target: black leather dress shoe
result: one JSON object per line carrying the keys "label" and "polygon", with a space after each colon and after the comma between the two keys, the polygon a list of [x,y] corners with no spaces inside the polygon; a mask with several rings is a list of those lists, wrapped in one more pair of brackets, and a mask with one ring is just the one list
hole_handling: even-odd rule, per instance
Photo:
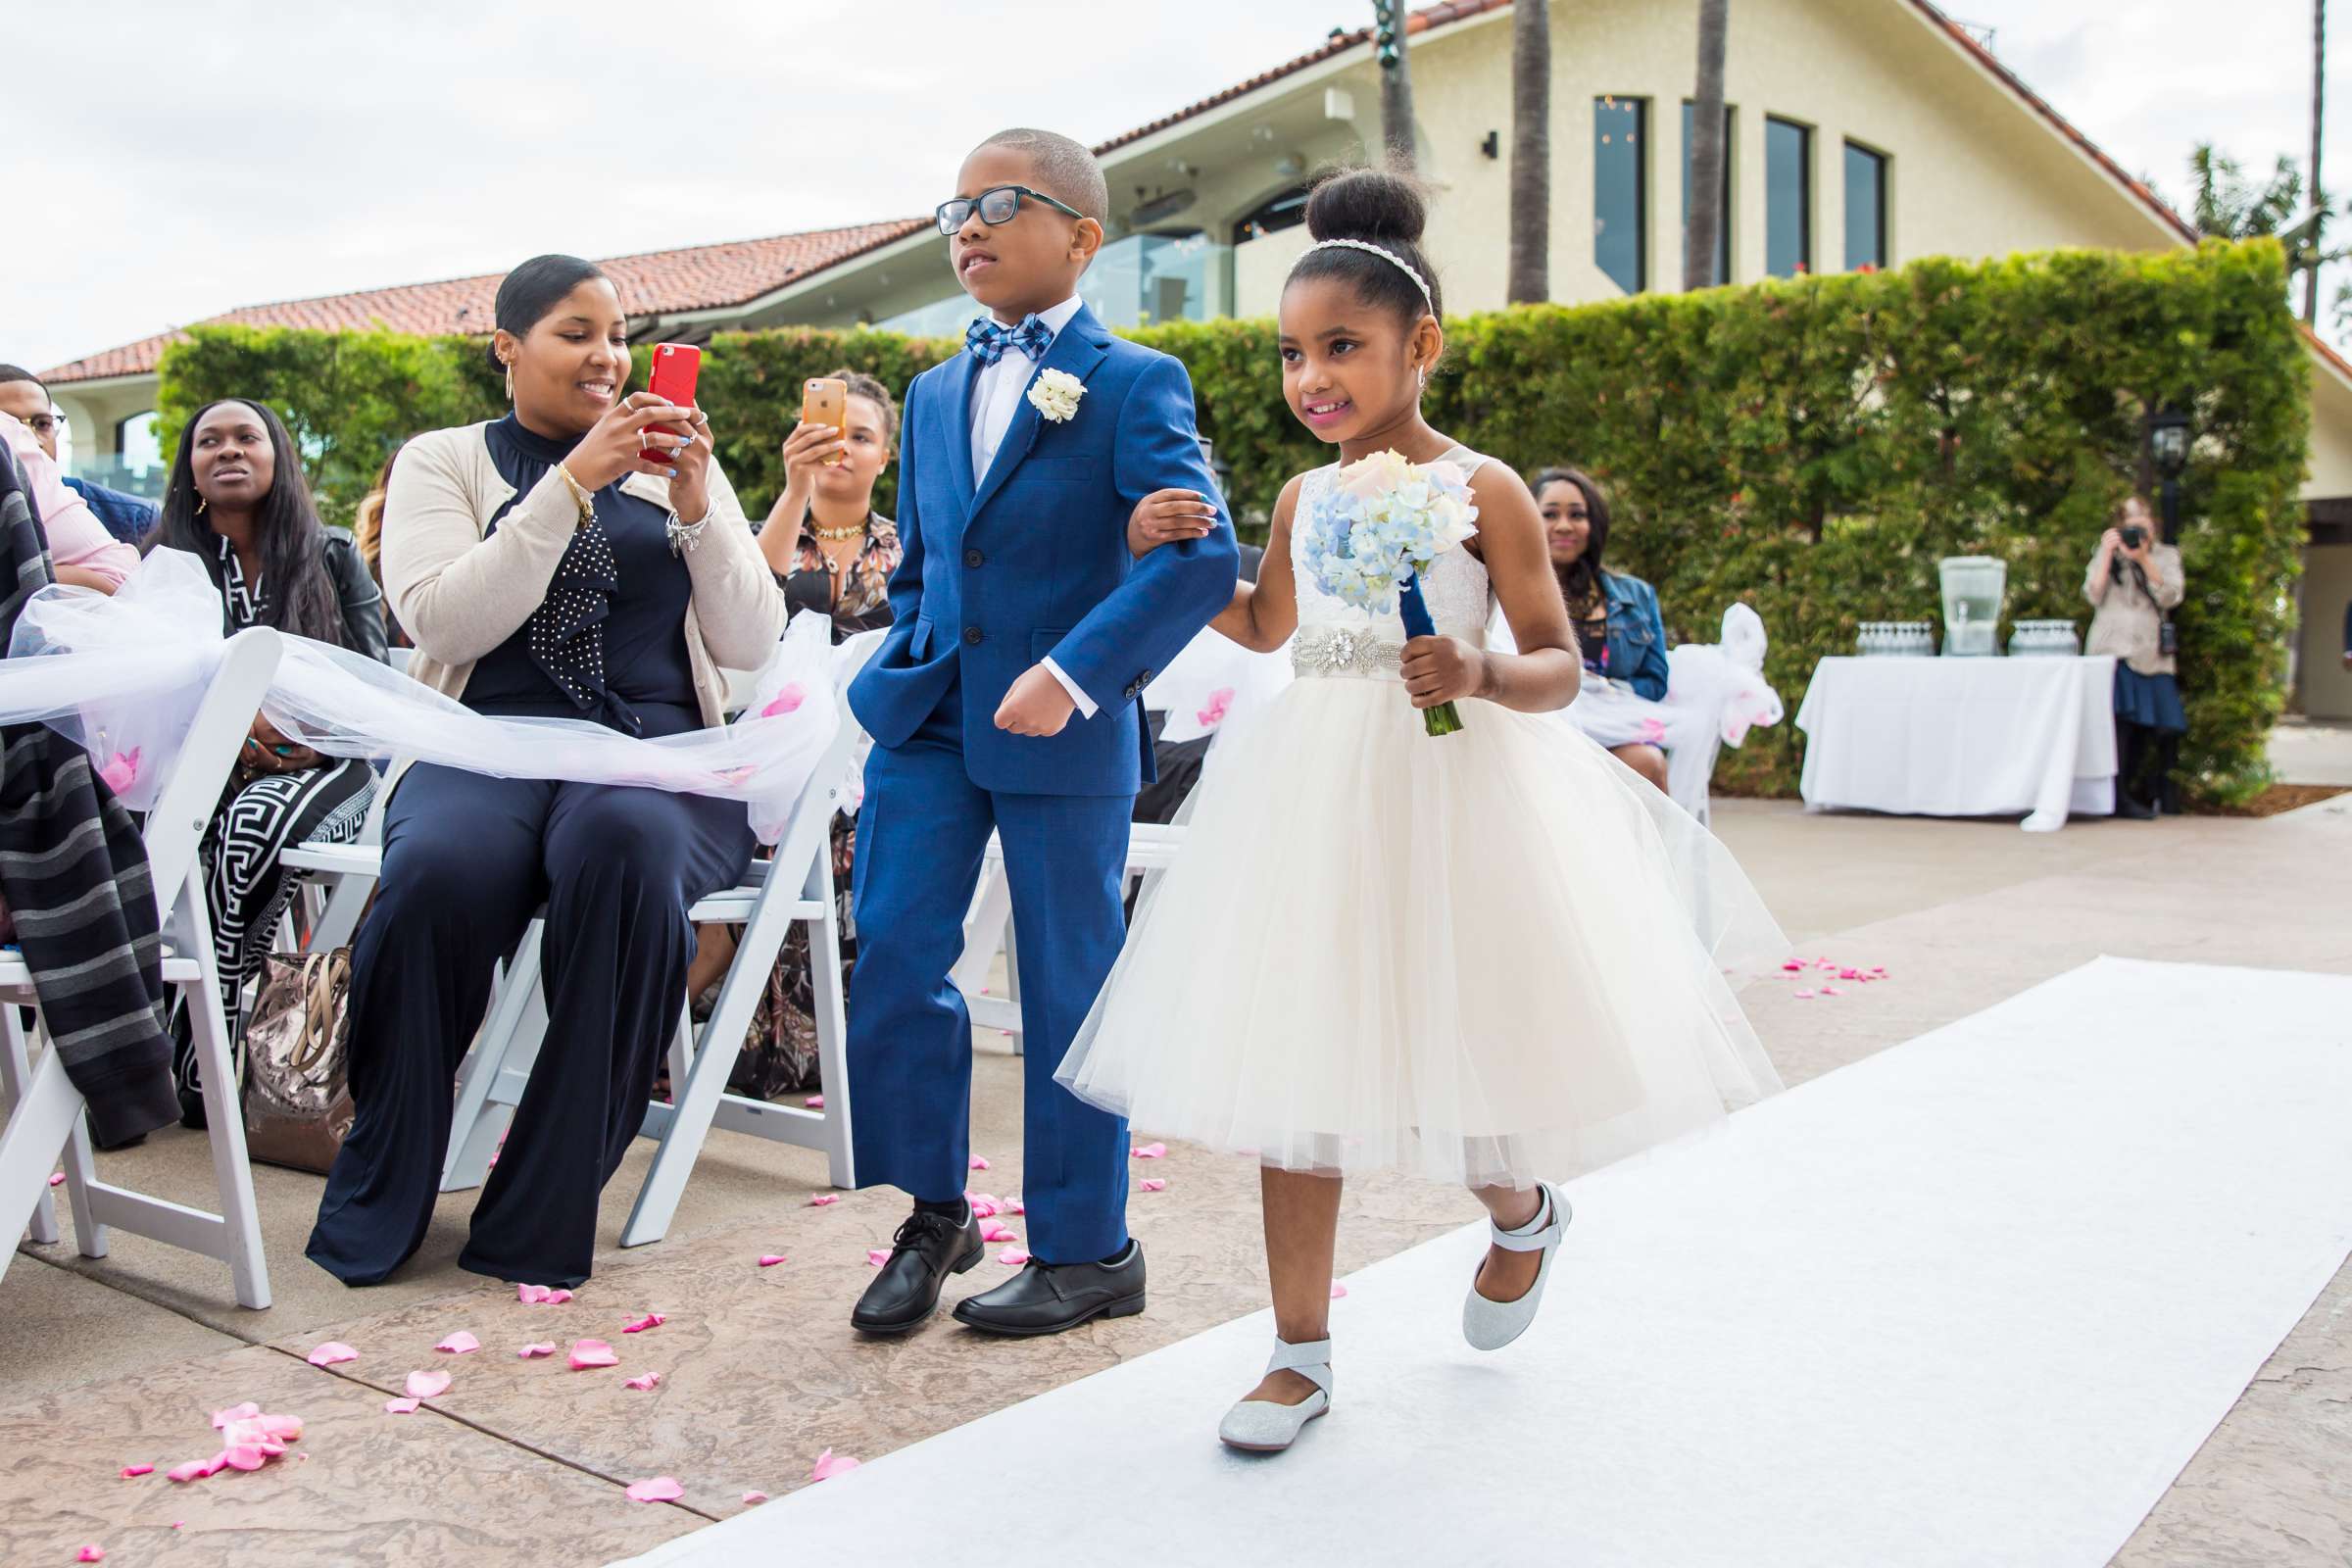
{"label": "black leather dress shoe", "polygon": [[978,1221],[967,1206],[962,1222],[917,1209],[898,1229],[891,1257],[861,1297],[851,1318],[854,1328],[870,1335],[895,1335],[914,1329],[933,1315],[947,1276],[971,1269],[986,1252]]}
{"label": "black leather dress shoe", "polygon": [[1142,1313],[1146,1300],[1146,1271],[1141,1246],[1131,1239],[1125,1251],[1111,1262],[1052,1265],[1031,1260],[1012,1280],[990,1291],[965,1298],[954,1308],[955,1319],[980,1331],[1006,1336],[1039,1336],[1064,1332],[1099,1317],[1119,1317]]}

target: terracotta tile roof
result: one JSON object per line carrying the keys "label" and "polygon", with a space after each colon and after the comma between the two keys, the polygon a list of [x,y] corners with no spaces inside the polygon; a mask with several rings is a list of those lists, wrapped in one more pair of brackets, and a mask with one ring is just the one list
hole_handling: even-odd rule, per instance
{"label": "terracotta tile roof", "polygon": [[2074,144],[2186,243],[2193,245],[2201,238],[2196,229],[2142,181],[2128,172],[2007,68],[1968,30],[1950,19],[1930,0],[1908,0],[1934,25],[1945,33],[1972,58]]}
{"label": "terracotta tile roof", "polygon": [[[929,219],[912,219],[614,258],[604,262],[632,316],[662,315],[747,303],[793,279],[928,227]],[[379,324],[396,331],[416,333],[488,332],[499,274],[470,277],[238,308],[196,324],[234,323],[357,330]],[[44,383],[61,384],[153,371],[165,348],[182,335],[173,330],[105,351],[41,373]]]}
{"label": "terracotta tile roof", "polygon": [[[1097,145],[1094,149],[1098,157],[1144,138],[1370,41],[1374,30],[1368,26],[1348,31],[1335,31],[1323,46],[1159,119]],[[1508,8],[1513,0],[1449,0],[1409,13],[1405,22],[1408,38],[1454,22]]]}

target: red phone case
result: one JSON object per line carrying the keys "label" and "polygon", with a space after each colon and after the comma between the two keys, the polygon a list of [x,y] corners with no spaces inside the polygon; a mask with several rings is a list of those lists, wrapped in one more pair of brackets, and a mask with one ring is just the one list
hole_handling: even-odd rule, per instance
{"label": "red phone case", "polygon": [[[671,406],[690,407],[694,404],[703,351],[695,346],[663,343],[653,349],[648,391]],[[646,448],[640,454],[648,460],[667,463],[674,455],[668,451]],[[644,426],[645,433],[678,434],[669,424],[656,422]]]}

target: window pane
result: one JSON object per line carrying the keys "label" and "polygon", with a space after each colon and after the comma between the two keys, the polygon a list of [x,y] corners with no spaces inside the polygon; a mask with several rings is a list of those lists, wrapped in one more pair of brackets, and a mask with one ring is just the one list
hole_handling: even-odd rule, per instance
{"label": "window pane", "polygon": [[1627,294],[1640,293],[1646,285],[1645,263],[1646,201],[1644,167],[1647,143],[1644,100],[1605,97],[1594,102],[1594,264]]}
{"label": "window pane", "polygon": [[1810,172],[1810,130],[1805,126],[1767,117],[1766,123],[1767,229],[1767,271],[1773,275],[1788,276],[1811,270],[1810,235],[1811,212]]}
{"label": "window pane", "polygon": [[[1731,193],[1734,183],[1734,138],[1735,122],[1732,106],[1726,105],[1724,113],[1724,150],[1723,184],[1715,265],[1711,281],[1720,284],[1728,279],[1732,224]],[[1687,233],[1690,211],[1691,167],[1695,104],[1686,101],[1683,105],[1683,142],[1682,216]]]}
{"label": "window pane", "polygon": [[1844,147],[1844,265],[1848,270],[1867,266],[1882,268],[1886,267],[1886,158],[1848,141]]}

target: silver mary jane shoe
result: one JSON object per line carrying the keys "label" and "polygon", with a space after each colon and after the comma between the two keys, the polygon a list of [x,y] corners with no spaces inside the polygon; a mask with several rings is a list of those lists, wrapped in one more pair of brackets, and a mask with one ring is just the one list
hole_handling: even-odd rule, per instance
{"label": "silver mary jane shoe", "polygon": [[1554,1186],[1544,1184],[1546,1222],[1533,1232],[1512,1233],[1491,1224],[1492,1245],[1512,1251],[1541,1251],[1543,1255],[1535,1281],[1518,1300],[1498,1301],[1483,1297],[1476,1288],[1476,1272],[1464,1302],[1462,1328],[1469,1346],[1480,1350],[1497,1350],[1519,1338],[1534,1320],[1571,1215],[1570,1206]]}
{"label": "silver mary jane shoe", "polygon": [[1247,1399],[1235,1403],[1218,1428],[1220,1441],[1230,1447],[1248,1452],[1270,1453],[1287,1450],[1309,1422],[1324,1415],[1330,1409],[1333,1379],[1330,1358],[1332,1342],[1328,1339],[1297,1346],[1278,1340],[1266,1372],[1294,1371],[1315,1384],[1315,1391],[1298,1405],[1287,1405],[1268,1400]]}

